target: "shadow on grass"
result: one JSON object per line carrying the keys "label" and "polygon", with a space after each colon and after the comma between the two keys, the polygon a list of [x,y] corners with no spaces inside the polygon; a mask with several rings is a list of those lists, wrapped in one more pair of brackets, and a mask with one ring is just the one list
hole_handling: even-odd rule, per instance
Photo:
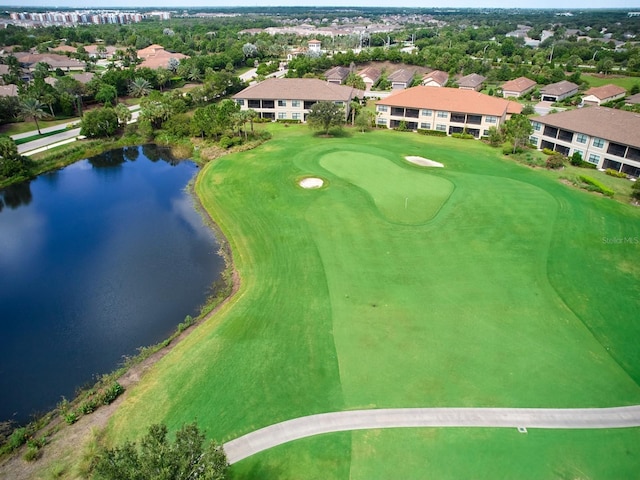
{"label": "shadow on grass", "polygon": [[323,131],[315,132],[313,137],[322,138],[349,138],[353,136],[353,132],[343,128],[331,128],[327,134]]}

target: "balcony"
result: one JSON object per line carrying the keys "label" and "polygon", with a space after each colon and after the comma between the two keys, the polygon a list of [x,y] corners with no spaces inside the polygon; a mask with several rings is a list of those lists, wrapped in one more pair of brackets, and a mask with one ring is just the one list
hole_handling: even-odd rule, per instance
{"label": "balcony", "polygon": [[635,161],[640,162],[640,149],[629,147],[627,151],[626,157],[627,159]]}
{"label": "balcony", "polygon": [[262,108],[271,109],[275,108],[275,101],[273,100],[262,100]]}
{"label": "balcony", "polygon": [[418,118],[419,116],[419,110],[417,109],[410,109],[408,107],[405,111],[405,116],[411,118]]}
{"label": "balcony", "polygon": [[622,145],[611,142],[610,141],[607,151],[608,154],[611,154],[620,157],[625,157],[625,152],[626,154],[627,147]]}
{"label": "balcony", "polygon": [[465,114],[457,113],[452,113],[451,116],[450,121],[453,123],[465,123],[466,117],[466,115]]}
{"label": "balcony", "polygon": [[480,115],[467,115],[467,119],[466,120],[467,124],[480,125],[481,125],[482,121],[482,116]]}
{"label": "balcony", "polygon": [[558,135],[558,140],[565,141],[570,143],[573,139],[573,132],[572,132],[565,130],[559,130]]}
{"label": "balcony", "polygon": [[311,108],[317,101],[313,100],[314,101],[304,101],[304,109],[307,110]]}
{"label": "balcony", "polygon": [[259,100],[253,100],[249,99],[248,102],[248,108],[254,109],[258,109],[261,108],[261,101]]}
{"label": "balcony", "polygon": [[547,126],[545,126],[544,131],[544,136],[555,138],[556,138],[558,133],[558,129],[553,127]]}
{"label": "balcony", "polygon": [[392,107],[391,110],[391,116],[405,117],[405,110],[404,108]]}

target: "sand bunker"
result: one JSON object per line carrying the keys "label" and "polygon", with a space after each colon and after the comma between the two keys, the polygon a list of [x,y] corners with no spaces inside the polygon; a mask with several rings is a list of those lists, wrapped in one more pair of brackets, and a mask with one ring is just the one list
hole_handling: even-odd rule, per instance
{"label": "sand bunker", "polygon": [[405,159],[410,162],[421,166],[430,167],[444,167],[444,165],[438,162],[433,161],[422,157],[416,156],[406,156]]}
{"label": "sand bunker", "polygon": [[299,183],[299,185],[303,188],[308,189],[312,189],[319,188],[323,186],[324,182],[322,179],[314,177],[303,178]]}

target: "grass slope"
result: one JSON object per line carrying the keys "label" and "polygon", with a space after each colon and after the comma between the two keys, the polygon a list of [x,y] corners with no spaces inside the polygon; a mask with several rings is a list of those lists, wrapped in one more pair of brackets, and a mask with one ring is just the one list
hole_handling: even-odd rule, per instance
{"label": "grass slope", "polygon": [[[556,180],[506,160],[481,143],[380,131],[332,139],[312,137],[306,128],[274,127],[274,139],[256,150],[222,158],[202,171],[195,189],[230,241],[243,287],[213,320],[201,326],[152,370],[117,413],[109,428],[113,442],[140,435],[151,422],[164,421],[173,429],[194,419],[220,442],[285,419],[321,412],[370,407],[454,406],[585,407],[639,404],[640,358],[635,339],[639,338],[640,272],[636,259],[639,245],[606,243],[602,237],[640,237],[640,215],[637,209],[562,185]],[[276,471],[279,478],[385,478],[386,455],[402,437],[406,461],[403,478],[420,478],[422,465],[415,455],[437,443],[443,458],[440,469],[456,459],[455,442],[472,443],[479,433],[437,433],[454,441],[443,444],[422,438],[433,434],[380,434],[380,441],[370,442],[372,433],[339,434],[287,445],[246,460],[234,467],[235,478],[268,478]],[[563,445],[575,438],[585,454],[571,461],[599,472],[589,449],[607,432],[576,434],[545,432],[532,450],[550,456],[550,445]],[[503,450],[522,455],[500,432],[486,433],[486,451],[494,455]],[[420,155],[444,163],[444,169],[421,168],[403,160],[404,155]],[[321,190],[302,190],[296,183],[304,176],[320,176],[328,182]],[[606,455],[623,455],[617,444],[639,436],[636,428],[608,448]],[[502,466],[506,477],[518,476],[520,465]],[[472,472],[478,456],[468,458],[459,470]],[[540,466],[541,476],[555,476],[556,465]],[[637,459],[622,464],[640,466]]]}

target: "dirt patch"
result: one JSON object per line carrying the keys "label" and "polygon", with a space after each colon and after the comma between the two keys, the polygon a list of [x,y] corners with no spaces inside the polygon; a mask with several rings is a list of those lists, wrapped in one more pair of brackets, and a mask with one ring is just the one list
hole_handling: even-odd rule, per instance
{"label": "dirt patch", "polygon": [[411,163],[422,166],[427,167],[436,167],[441,168],[445,166],[441,163],[435,161],[418,156],[406,156],[405,159]]}

